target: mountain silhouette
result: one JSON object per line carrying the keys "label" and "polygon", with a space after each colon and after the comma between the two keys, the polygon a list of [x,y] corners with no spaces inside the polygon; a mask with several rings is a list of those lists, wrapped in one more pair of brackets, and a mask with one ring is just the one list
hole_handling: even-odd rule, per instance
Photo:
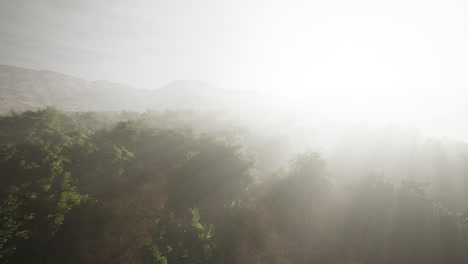
{"label": "mountain silhouette", "polygon": [[122,110],[139,111],[150,109],[160,110],[171,109],[198,109],[202,110],[225,109],[244,110],[264,104],[268,101],[269,97],[255,92],[237,91],[226,90],[207,82],[198,80],[176,80],[158,89],[153,90],[145,89],[135,89],[123,84],[103,80],[93,81],[88,81],[70,76],[61,73],[44,70],[36,70],[4,65],[0,65],[0,112],[4,113],[13,110],[17,111],[34,110],[52,105],[63,111],[118,111]]}

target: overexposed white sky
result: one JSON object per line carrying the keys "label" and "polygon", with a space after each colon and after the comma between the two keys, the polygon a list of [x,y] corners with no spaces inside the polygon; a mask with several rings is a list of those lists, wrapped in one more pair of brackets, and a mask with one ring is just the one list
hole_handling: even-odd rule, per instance
{"label": "overexposed white sky", "polygon": [[324,105],[337,113],[361,118],[408,122],[426,129],[435,135],[445,135],[468,140],[468,0],[402,0],[386,1],[364,0],[337,0],[317,1],[295,0],[237,0],[233,1],[213,0],[119,1],[79,0],[1,0],[0,5],[0,63],[30,68],[53,70],[89,80],[104,79],[124,83],[136,88],[158,88],[176,79],[195,79],[208,81],[227,89],[252,90],[295,97],[316,106]]}

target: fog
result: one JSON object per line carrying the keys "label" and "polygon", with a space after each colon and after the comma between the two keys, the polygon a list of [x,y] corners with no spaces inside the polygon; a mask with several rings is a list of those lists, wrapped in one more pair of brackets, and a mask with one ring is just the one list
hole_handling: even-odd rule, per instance
{"label": "fog", "polygon": [[446,264],[468,264],[468,2],[453,0],[366,1],[190,0],[152,1],[4,0],[0,2],[0,263],[28,263],[239,264],[243,263]]}
{"label": "fog", "polygon": [[455,137],[467,141],[468,124],[461,121],[468,113],[467,65],[468,27],[468,4],[463,1],[394,1],[387,3],[377,3],[373,1],[254,1],[136,1],[15,1],[7,0],[0,3],[1,63],[15,66],[56,71],[89,80],[105,79],[126,84],[135,88],[156,89],[176,79],[190,79],[207,81],[229,90],[252,90],[294,98],[302,98],[303,104],[321,109],[327,109],[332,114],[360,121],[405,123],[419,127],[431,135]]}

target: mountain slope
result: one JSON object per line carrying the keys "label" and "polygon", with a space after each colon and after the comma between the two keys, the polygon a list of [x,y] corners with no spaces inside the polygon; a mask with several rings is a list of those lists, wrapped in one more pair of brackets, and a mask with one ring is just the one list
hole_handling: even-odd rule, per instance
{"label": "mountain slope", "polygon": [[132,101],[148,91],[136,90],[121,84],[102,81],[89,82],[81,79],[68,76],[60,73],[42,70],[34,70],[4,65],[0,65],[0,111],[5,112],[13,109],[18,111],[34,109],[47,106],[54,106],[65,111],[84,111],[88,110],[103,111],[108,111],[124,109],[128,108]]}
{"label": "mountain slope", "polygon": [[168,109],[199,109],[203,110],[224,109],[247,111],[261,104],[268,107],[274,106],[275,99],[258,93],[225,90],[207,82],[195,80],[178,80],[170,83],[159,89],[153,90],[134,89],[126,85],[107,81],[95,81],[91,82],[52,71],[28,69],[4,65],[0,65],[0,114],[13,110],[19,111],[34,110],[48,106],[54,106],[63,111],[118,111],[122,110],[143,111],[149,109],[163,110]]}
{"label": "mountain slope", "polygon": [[278,106],[276,98],[255,92],[237,91],[226,90],[206,82],[197,80],[177,80],[147,94],[144,99],[138,101],[139,106],[148,109],[216,109],[245,110],[262,106],[271,107]]}

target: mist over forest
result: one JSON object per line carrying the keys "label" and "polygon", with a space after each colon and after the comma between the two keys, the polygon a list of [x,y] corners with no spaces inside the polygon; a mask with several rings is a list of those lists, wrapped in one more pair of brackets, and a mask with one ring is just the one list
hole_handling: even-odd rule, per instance
{"label": "mist over forest", "polygon": [[[179,81],[155,91],[136,91],[124,87],[126,95],[114,101],[131,109],[134,98],[151,98],[151,94],[157,94],[161,107],[146,111],[114,110],[104,88],[98,88],[82,80],[51,72],[41,72],[2,65],[3,98],[12,109],[0,116],[1,227],[0,256],[3,263],[401,263],[466,263],[468,255],[468,143],[451,139],[436,139],[422,135],[414,128],[406,126],[335,122],[276,104],[256,104],[250,94],[232,93],[199,81]],[[96,94],[87,102],[86,92]]]}
{"label": "mist over forest", "polygon": [[468,264],[468,2],[455,0],[396,0],[392,1],[216,0],[40,0],[1,0],[0,5],[0,264],[48,263],[213,264]]}

